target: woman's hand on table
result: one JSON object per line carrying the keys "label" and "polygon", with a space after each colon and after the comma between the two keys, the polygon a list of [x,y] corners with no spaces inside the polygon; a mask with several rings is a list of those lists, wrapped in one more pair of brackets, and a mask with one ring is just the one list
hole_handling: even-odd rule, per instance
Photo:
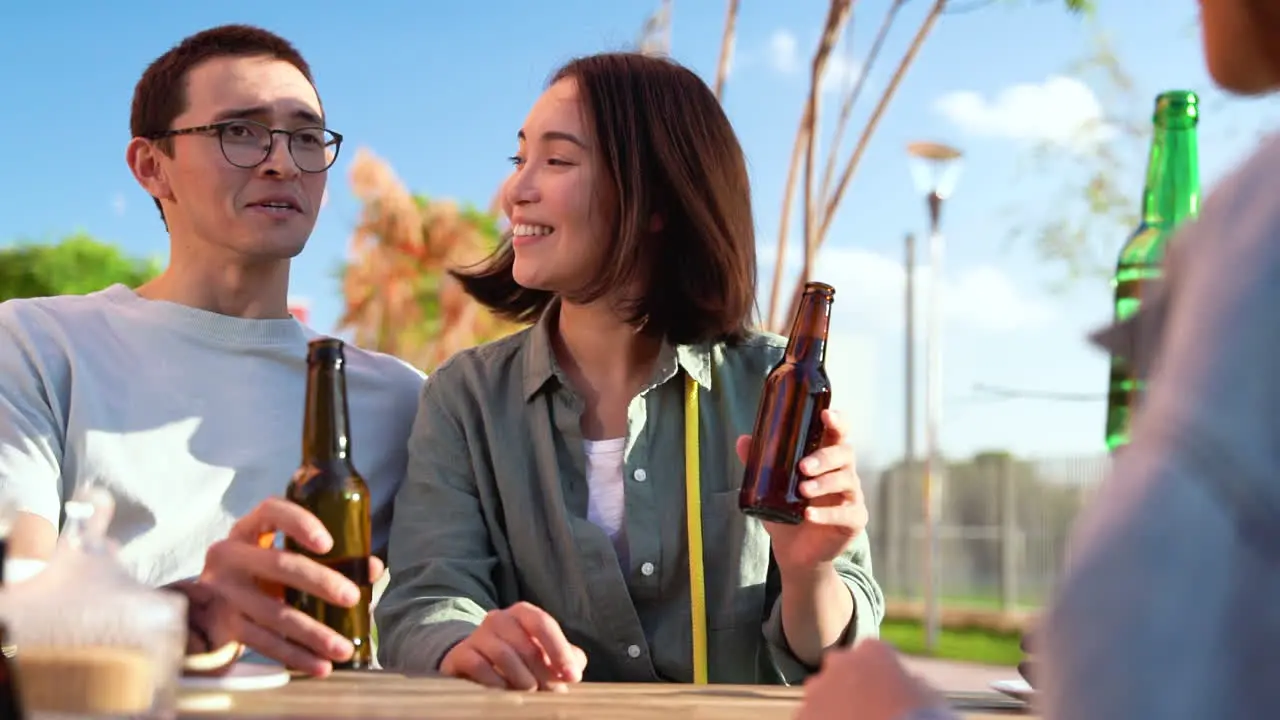
{"label": "woman's hand on table", "polygon": [[474,631],[445,655],[440,666],[440,672],[445,675],[466,679],[491,687],[528,691],[539,690],[562,690],[566,684],[580,682],[587,663],[586,653],[568,641],[557,621],[542,609],[528,603],[522,602],[502,610],[491,611]]}
{"label": "woman's hand on table", "polygon": [[859,642],[851,648],[831,651],[825,657],[822,669],[805,683],[803,703],[794,720],[838,720],[855,717],[859,720],[908,720],[923,711],[936,708],[942,711],[940,717],[948,717],[944,699],[926,684],[909,674],[892,648],[879,640],[869,639]]}

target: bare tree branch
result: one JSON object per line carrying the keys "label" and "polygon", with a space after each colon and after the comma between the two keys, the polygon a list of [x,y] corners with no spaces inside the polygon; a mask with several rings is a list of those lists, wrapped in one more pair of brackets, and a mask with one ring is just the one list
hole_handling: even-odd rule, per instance
{"label": "bare tree branch", "polygon": [[[905,0],[893,0],[879,29],[855,82],[847,88],[836,124],[835,134],[830,145],[819,196],[824,203],[829,197],[836,164],[845,131],[848,126],[852,111],[866,84],[867,77],[875,65],[881,50],[896,17]],[[852,57],[852,41],[850,32],[847,36]],[[853,28],[852,18],[848,27]]]}
{"label": "bare tree branch", "polygon": [[853,0],[832,0],[822,34],[817,45],[812,62],[808,108],[805,114],[810,125],[806,140],[805,161],[805,172],[803,190],[804,205],[803,210],[804,246],[803,267],[801,275],[801,285],[811,277],[813,260],[819,240],[815,232],[819,222],[817,215],[819,198],[814,197],[816,165],[815,161],[816,145],[820,114],[819,110],[822,82],[830,56],[852,12]]}
{"label": "bare tree branch", "polygon": [[732,61],[736,34],[736,24],[739,8],[739,0],[729,0],[726,13],[726,18],[723,32],[714,90],[715,97],[723,103],[724,88]]}
{"label": "bare tree branch", "polygon": [[[876,129],[880,120],[917,55],[946,5],[946,0],[935,0],[912,41],[902,57],[895,72],[863,129],[862,133],[843,170],[832,195],[826,202],[819,225],[810,246],[805,249],[816,254],[826,236],[850,180]],[[798,279],[793,290],[786,318],[790,318],[795,313],[795,304],[808,276],[803,274]]]}

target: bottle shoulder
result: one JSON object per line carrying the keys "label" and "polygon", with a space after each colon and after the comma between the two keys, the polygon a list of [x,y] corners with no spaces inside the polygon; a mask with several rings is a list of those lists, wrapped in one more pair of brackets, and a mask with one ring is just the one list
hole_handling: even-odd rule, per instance
{"label": "bottle shoulder", "polygon": [[318,463],[304,462],[294,473],[290,480],[288,494],[291,500],[320,493],[329,494],[334,492],[345,493],[357,492],[368,494],[368,484],[357,470],[348,463],[337,461],[330,463]]}
{"label": "bottle shoulder", "polygon": [[1169,242],[1175,234],[1175,228],[1169,225],[1152,225],[1144,222],[1131,234],[1122,247],[1117,259],[1117,266],[1136,265],[1158,265],[1162,263]]}

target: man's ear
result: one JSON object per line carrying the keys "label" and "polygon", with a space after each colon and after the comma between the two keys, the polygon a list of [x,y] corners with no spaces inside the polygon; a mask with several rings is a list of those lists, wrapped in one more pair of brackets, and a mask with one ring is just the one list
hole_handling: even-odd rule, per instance
{"label": "man's ear", "polygon": [[135,137],[129,142],[126,152],[126,161],[137,182],[151,195],[158,200],[172,200],[172,190],[166,172],[166,166],[162,152],[153,141]]}

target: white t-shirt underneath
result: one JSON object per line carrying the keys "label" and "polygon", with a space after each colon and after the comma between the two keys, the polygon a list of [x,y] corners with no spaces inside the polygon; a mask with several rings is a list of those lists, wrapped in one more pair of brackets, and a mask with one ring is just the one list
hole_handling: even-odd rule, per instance
{"label": "white t-shirt underneath", "polygon": [[612,541],[623,568],[628,566],[626,539],[624,529],[625,509],[625,499],[623,469],[626,437],[595,441],[585,440],[584,445],[587,463],[588,503],[588,520],[602,529]]}
{"label": "white t-shirt underneath", "polygon": [[[199,574],[208,546],[225,536],[234,522],[268,497],[281,495],[299,462],[305,391],[307,341],[320,335],[295,320],[253,320],[226,316],[167,302],[145,300],[122,284],[88,295],[15,300],[0,304],[0,498],[60,525],[62,503],[84,484],[96,481],[113,493],[118,507],[109,533],[120,545],[120,559],[137,580],[160,585]],[[424,375],[396,358],[347,345],[345,355],[353,463],[371,486],[375,548],[385,546],[392,499],[405,473],[406,447]]]}

